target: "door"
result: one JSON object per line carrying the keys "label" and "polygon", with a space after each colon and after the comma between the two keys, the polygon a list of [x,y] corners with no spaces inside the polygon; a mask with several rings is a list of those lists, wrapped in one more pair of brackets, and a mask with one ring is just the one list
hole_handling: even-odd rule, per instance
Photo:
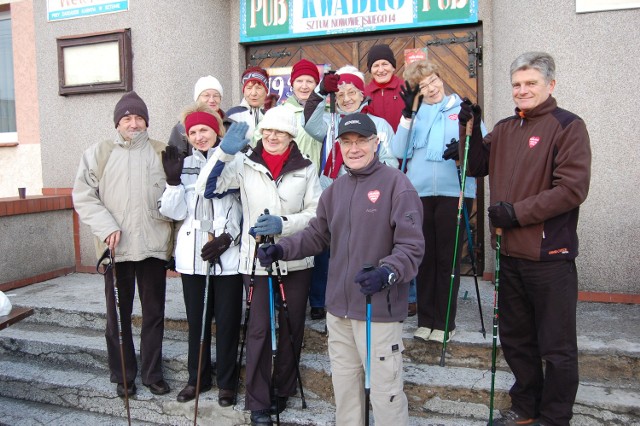
{"label": "door", "polygon": [[[396,73],[401,79],[405,66],[404,50],[408,49],[427,48],[429,60],[437,63],[441,71],[441,77],[445,84],[445,93],[457,93],[461,98],[468,97],[473,102],[478,102],[479,72],[482,62],[481,47],[481,30],[478,26],[450,29],[436,29],[388,34],[345,36],[308,40],[300,40],[247,46],[247,66],[260,66],[264,68],[287,67],[304,58],[318,64],[328,64],[335,70],[345,65],[353,65],[365,73],[366,82],[371,81],[371,75],[367,70],[367,53],[374,44],[388,44],[395,54],[397,66]],[[478,193],[472,210],[469,214],[474,256],[477,274],[481,277],[484,267],[483,229],[484,229],[483,215],[476,215],[477,211],[483,212],[483,179],[477,179]],[[473,269],[465,236],[461,267],[461,273],[465,275],[473,274]]]}

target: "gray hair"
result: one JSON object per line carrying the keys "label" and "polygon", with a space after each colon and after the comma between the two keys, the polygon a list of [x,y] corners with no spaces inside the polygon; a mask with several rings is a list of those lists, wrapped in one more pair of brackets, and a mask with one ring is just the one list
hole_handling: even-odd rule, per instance
{"label": "gray hair", "polygon": [[538,70],[543,76],[546,83],[550,83],[553,80],[555,80],[555,62],[552,56],[544,52],[527,52],[522,54],[513,61],[510,68],[510,74],[512,77],[515,72],[523,70],[532,69]]}

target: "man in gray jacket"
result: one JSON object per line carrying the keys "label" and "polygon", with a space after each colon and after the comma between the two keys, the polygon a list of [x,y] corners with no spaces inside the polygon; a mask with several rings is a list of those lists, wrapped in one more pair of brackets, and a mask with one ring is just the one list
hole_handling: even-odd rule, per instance
{"label": "man in gray jacket", "polygon": [[371,296],[372,305],[371,344],[371,401],[376,425],[408,425],[408,404],[403,389],[402,364],[402,322],[407,316],[407,301],[410,279],[415,276],[424,253],[424,239],[422,233],[422,205],[416,191],[405,175],[398,170],[380,163],[376,153],[379,142],[374,123],[366,114],[357,113],[344,116],[338,126],[338,138],[347,173],[339,178],[321,194],[316,215],[304,230],[279,240],[277,244],[259,250],[258,255],[263,266],[280,259],[291,260],[317,254],[329,247],[330,254],[326,302],[329,352],[336,405],[336,425],[363,425],[366,407],[364,401],[364,366],[367,351],[366,338],[366,296]]}
{"label": "man in gray jacket", "polygon": [[[136,394],[135,378],[137,374],[137,364],[131,329],[131,318],[136,280],[143,313],[140,350],[142,383],[158,396],[170,392],[169,385],[163,380],[162,363],[162,349],[166,280],[165,264],[172,246],[172,222],[158,212],[158,202],[167,184],[160,153],[167,147],[164,143],[149,139],[147,132],[149,118],[146,104],[134,91],[122,96],[114,111],[115,134],[113,139],[94,144],[84,152],[75,181],[72,194],[75,208],[81,220],[90,227],[96,238],[96,251],[99,258],[107,246],[114,255],[116,263],[114,267],[119,293],[120,313],[128,395]],[[105,274],[105,290],[107,313],[106,339],[111,382],[117,383],[116,392],[121,397],[125,396],[124,381],[122,375],[113,279],[112,274]]]}

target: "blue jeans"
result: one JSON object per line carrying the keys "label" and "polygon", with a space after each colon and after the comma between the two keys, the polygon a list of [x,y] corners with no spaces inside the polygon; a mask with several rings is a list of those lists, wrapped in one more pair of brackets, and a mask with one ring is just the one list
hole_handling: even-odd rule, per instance
{"label": "blue jeans", "polygon": [[329,261],[329,251],[327,250],[314,257],[314,267],[312,271],[311,285],[309,295],[309,303],[311,308],[324,308],[325,304],[325,294],[327,282]]}
{"label": "blue jeans", "polygon": [[409,292],[408,299],[408,303],[416,303],[417,301],[416,279],[417,278],[413,278],[410,282]]}

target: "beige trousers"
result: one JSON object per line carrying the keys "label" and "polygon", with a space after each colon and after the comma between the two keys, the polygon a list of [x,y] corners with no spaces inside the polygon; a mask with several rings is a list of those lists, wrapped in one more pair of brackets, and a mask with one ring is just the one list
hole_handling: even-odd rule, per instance
{"label": "beige trousers", "polygon": [[[365,400],[364,391],[366,356],[366,322],[336,317],[327,312],[328,343],[334,392],[336,403],[336,426],[353,426],[364,425]],[[376,425],[406,426],[408,422],[408,403],[403,388],[402,352],[404,348],[402,340],[402,323],[398,322],[385,323],[371,322],[371,352],[370,399],[373,410],[373,418]]]}

